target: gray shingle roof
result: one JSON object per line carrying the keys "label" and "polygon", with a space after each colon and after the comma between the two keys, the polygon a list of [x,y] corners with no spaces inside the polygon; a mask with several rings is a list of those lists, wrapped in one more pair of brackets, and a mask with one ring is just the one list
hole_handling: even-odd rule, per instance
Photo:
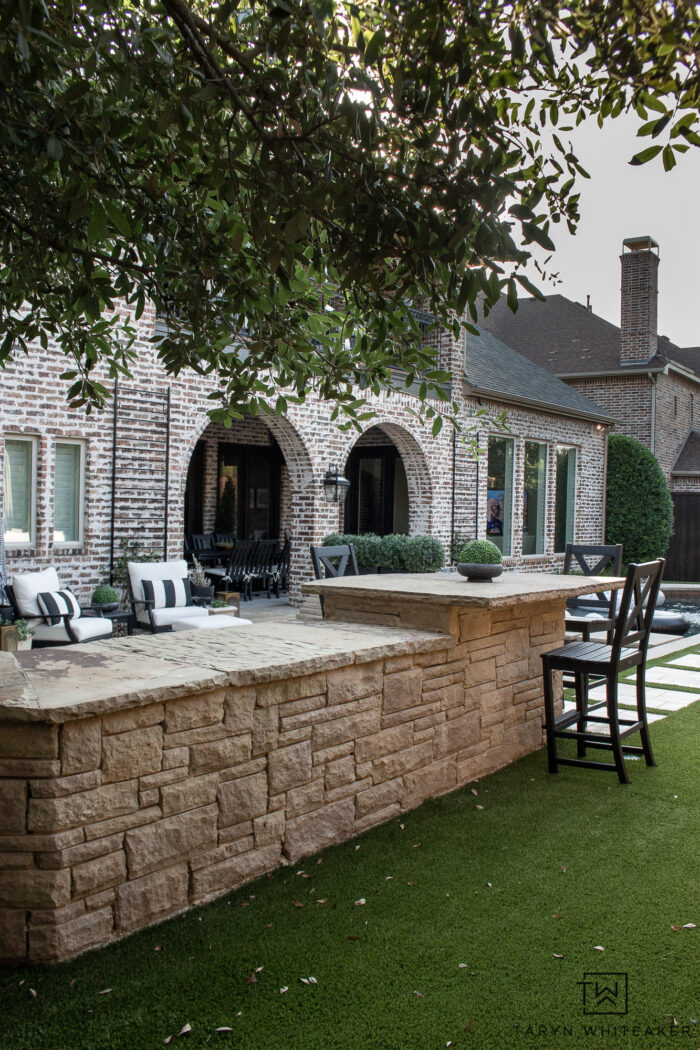
{"label": "gray shingle roof", "polygon": [[465,369],[467,385],[473,393],[526,405],[530,405],[560,414],[589,419],[607,424],[613,423],[614,419],[594,402],[558,379],[549,371],[520,354],[489,332],[480,327],[478,336],[467,332]]}
{"label": "gray shingle roof", "polygon": [[[580,304],[557,294],[548,296],[545,302],[531,298],[520,299],[516,314],[509,309],[504,298],[479,322],[482,327],[542,367],[560,376],[617,372],[630,367],[620,365],[620,329]],[[658,341],[658,352],[644,367],[645,371],[662,370],[669,361],[676,362],[700,375],[700,353],[697,348],[681,349],[662,335]]]}
{"label": "gray shingle roof", "polygon": [[671,471],[672,474],[700,474],[700,431],[696,430],[691,430],[685,443]]}

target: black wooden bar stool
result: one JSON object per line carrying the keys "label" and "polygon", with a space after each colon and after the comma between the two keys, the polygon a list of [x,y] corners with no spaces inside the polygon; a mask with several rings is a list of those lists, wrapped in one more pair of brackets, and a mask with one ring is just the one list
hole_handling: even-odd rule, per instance
{"label": "black wooden bar stool", "polygon": [[[549,773],[557,773],[559,764],[616,771],[621,783],[629,782],[623,754],[643,754],[649,767],[655,764],[649,736],[645,696],[645,672],[649,636],[665,562],[660,560],[643,564],[631,564],[628,569],[611,644],[583,641],[570,643],[542,655],[546,730]],[[574,677],[576,699],[576,709],[554,716],[553,671],[561,671]],[[618,673],[636,667],[636,718],[620,718],[618,712]],[[557,738],[568,738],[577,740],[577,758],[564,758],[557,754]],[[589,705],[589,681],[605,679],[605,699]],[[586,756],[587,748],[613,751],[614,763],[591,761]],[[621,740],[638,731],[641,737],[642,746],[623,745]],[[590,732],[586,723],[606,724],[610,735]],[[605,714],[591,714],[605,708]]]}

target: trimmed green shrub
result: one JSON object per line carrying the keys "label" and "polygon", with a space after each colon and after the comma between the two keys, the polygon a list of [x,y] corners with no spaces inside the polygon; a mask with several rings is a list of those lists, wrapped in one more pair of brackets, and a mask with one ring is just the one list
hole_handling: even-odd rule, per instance
{"label": "trimmed green shrub", "polygon": [[445,565],[445,553],[443,545],[436,538],[426,535],[411,537],[404,534],[391,534],[381,537],[370,532],[362,535],[346,534],[330,534],[323,539],[323,546],[334,546],[352,543],[354,547],[359,568],[380,568],[389,572],[435,572]]}
{"label": "trimmed green shrub", "polygon": [[486,540],[474,540],[464,544],[458,554],[457,562],[469,564],[502,564],[502,554],[500,550],[493,542]]}
{"label": "trimmed green shrub", "polygon": [[668,484],[654,455],[638,441],[625,435],[610,435],[608,442],[607,491],[606,506],[606,542],[610,544],[622,543],[624,562],[643,562],[663,556],[666,552],[673,528],[673,505]]}
{"label": "trimmed green shrub", "polygon": [[380,544],[378,565],[388,572],[406,572],[406,557],[410,542],[410,536],[403,534],[388,534],[381,538]]}
{"label": "trimmed green shrub", "polygon": [[108,585],[100,585],[92,592],[91,603],[95,605],[106,605],[115,603],[119,601],[119,594],[114,588]]}
{"label": "trimmed green shrub", "polygon": [[443,546],[437,538],[427,535],[420,535],[410,538],[410,543],[404,557],[406,571],[423,573],[436,572],[445,565],[445,551]]}

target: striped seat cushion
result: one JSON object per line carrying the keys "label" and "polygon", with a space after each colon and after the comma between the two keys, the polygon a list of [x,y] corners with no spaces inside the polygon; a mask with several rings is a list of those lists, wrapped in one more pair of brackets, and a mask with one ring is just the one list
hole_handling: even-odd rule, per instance
{"label": "striped seat cushion", "polygon": [[150,580],[144,579],[142,583],[145,601],[153,603],[152,609],[175,608],[193,605],[190,580],[186,577],[182,579],[156,579]]}
{"label": "striped seat cushion", "polygon": [[70,619],[79,618],[81,614],[80,605],[70,590],[60,590],[49,592],[40,592],[37,596],[37,603],[41,611],[51,624],[55,625],[61,622],[65,614],[69,615]]}

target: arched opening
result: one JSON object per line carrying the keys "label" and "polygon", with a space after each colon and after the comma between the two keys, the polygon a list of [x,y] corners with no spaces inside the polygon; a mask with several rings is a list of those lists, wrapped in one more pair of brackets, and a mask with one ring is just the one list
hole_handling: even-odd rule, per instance
{"label": "arched opening", "polygon": [[291,535],[290,596],[297,597],[303,573],[303,555],[313,538],[314,477],[308,451],[297,430],[285,417],[263,416],[234,421],[229,429],[218,423],[209,423],[200,430],[187,469],[184,504],[184,528],[186,540],[199,533],[217,533],[241,539],[278,539],[281,546],[287,536]]}
{"label": "arched opening", "polygon": [[275,437],[260,419],[251,419],[232,424],[230,429],[214,423],[208,426],[197,443],[189,464],[185,494],[185,534],[212,533],[231,535],[238,539],[260,539],[277,538],[284,530],[283,496],[288,496],[289,479],[283,454]]}
{"label": "arched opening", "polygon": [[344,528],[347,533],[360,534],[371,532],[380,535],[421,531],[428,528],[430,511],[430,482],[425,458],[415,439],[397,424],[381,423],[371,427],[358,439],[347,457],[345,474],[351,484],[345,506]]}

